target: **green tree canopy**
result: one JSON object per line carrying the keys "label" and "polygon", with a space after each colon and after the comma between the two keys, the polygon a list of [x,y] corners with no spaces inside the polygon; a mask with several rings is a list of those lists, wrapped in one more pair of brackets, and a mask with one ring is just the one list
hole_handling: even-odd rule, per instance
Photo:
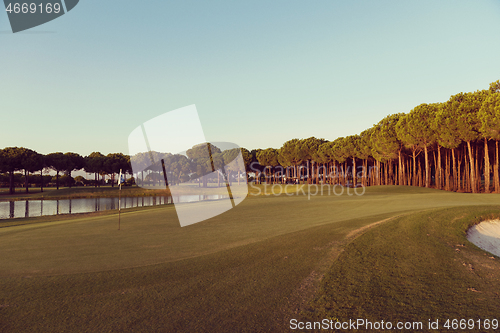
{"label": "green tree canopy", "polygon": [[390,115],[381,120],[378,124],[374,125],[371,131],[371,136],[372,156],[376,159],[382,162],[386,162],[397,158],[401,146],[396,133],[396,126],[399,120],[404,114],[402,113]]}
{"label": "green tree canopy", "polygon": [[[0,150],[0,171],[9,173],[9,193],[13,194],[15,192],[14,183],[14,172],[20,170],[24,169],[24,167],[28,167],[29,161],[25,161],[28,159],[32,161],[30,156],[36,154],[31,150],[20,147],[8,147]],[[29,165],[30,167],[35,165]]]}
{"label": "green tree canopy", "polygon": [[59,172],[67,170],[68,158],[61,152],[57,152],[55,153],[51,153],[47,155],[46,156],[46,164],[55,171],[56,171],[56,186],[58,190],[59,188]]}

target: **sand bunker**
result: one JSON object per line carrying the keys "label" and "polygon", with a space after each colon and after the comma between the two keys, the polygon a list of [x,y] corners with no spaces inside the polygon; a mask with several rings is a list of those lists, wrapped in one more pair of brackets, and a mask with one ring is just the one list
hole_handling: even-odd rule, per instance
{"label": "sand bunker", "polygon": [[485,221],[472,227],[468,230],[467,235],[468,240],[480,248],[493,254],[500,257],[500,220],[488,220],[490,221]]}

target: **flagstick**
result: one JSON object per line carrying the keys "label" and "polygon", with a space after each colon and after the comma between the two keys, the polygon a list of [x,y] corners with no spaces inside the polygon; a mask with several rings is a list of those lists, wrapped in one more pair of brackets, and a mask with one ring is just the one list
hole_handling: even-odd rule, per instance
{"label": "flagstick", "polygon": [[121,214],[121,171],[122,171],[120,168],[120,173],[118,183],[119,181],[119,223],[118,230],[120,230]]}

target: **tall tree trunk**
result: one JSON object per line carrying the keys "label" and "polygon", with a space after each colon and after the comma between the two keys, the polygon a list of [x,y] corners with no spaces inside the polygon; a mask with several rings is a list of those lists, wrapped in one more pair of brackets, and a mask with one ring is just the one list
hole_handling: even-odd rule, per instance
{"label": "tall tree trunk", "polygon": [[[318,163],[316,163],[316,184],[319,184],[320,182],[320,164]],[[323,163],[322,167],[323,165],[323,171],[325,167]]]}
{"label": "tall tree trunk", "polygon": [[430,161],[430,167],[429,165],[430,170],[429,172],[430,174],[430,184],[431,188],[434,184],[434,187],[437,187],[437,181],[438,177],[437,170],[436,164],[437,165],[436,151],[433,151],[432,153],[433,157],[434,167],[434,182],[433,184],[432,177],[432,165]]}
{"label": "tall tree trunk", "polygon": [[383,185],[382,168],[382,163],[381,161],[377,161],[378,168],[377,169],[377,185]]}
{"label": "tall tree trunk", "polygon": [[469,162],[467,148],[465,144],[464,146],[464,150],[463,154],[464,158],[464,168],[462,169],[466,170],[466,172],[463,176],[464,182],[462,185],[462,189],[463,187],[466,191],[470,191],[470,164]]}
{"label": "tall tree trunk", "polygon": [[10,194],[14,194],[15,193],[14,180],[14,171],[9,171],[9,192]]}
{"label": "tall tree trunk", "polygon": [[484,168],[485,188],[485,192],[488,193],[490,192],[490,169],[489,152],[487,140],[487,138],[484,138],[484,146],[485,164]]}
{"label": "tall tree trunk", "polygon": [[323,163],[323,167],[322,171],[323,169],[322,180],[322,184],[328,184],[328,177],[327,175],[328,171],[329,163]]}
{"label": "tall tree trunk", "polygon": [[428,188],[430,187],[430,180],[429,167],[428,154],[428,150],[427,146],[424,146],[425,162],[425,187]]}
{"label": "tall tree trunk", "polygon": [[416,169],[417,171],[416,164],[416,150],[413,150],[413,177],[412,181],[413,181],[412,185],[414,186],[418,186],[417,184]]}
{"label": "tall tree trunk", "polygon": [[443,177],[442,172],[441,159],[441,155],[440,146],[439,144],[437,145],[438,151],[437,169],[436,175],[437,181],[437,187],[438,189],[442,189]]}
{"label": "tall tree trunk", "polygon": [[368,165],[368,159],[364,159],[363,162],[363,168],[362,172],[363,182],[363,186],[368,186],[369,182]]}
{"label": "tall tree trunk", "polygon": [[56,171],[56,189],[59,190],[59,171]]}
{"label": "tall tree trunk", "polygon": [[402,164],[402,179],[403,185],[407,186],[407,165],[403,159]]}
{"label": "tall tree trunk", "polygon": [[[459,168],[459,165],[457,166],[455,155],[455,148],[452,148],[452,154],[453,172],[453,182],[452,187],[453,185],[453,191],[457,191],[458,189],[458,184],[459,170],[456,169]],[[457,172],[458,170],[458,174]]]}
{"label": "tall tree trunk", "polygon": [[419,159],[418,164],[418,185],[419,187],[423,187],[424,185],[424,183],[422,175],[422,166],[421,159]]}
{"label": "tall tree trunk", "polygon": [[348,184],[348,176],[349,172],[347,164],[347,161],[344,161],[343,174],[343,186],[347,186]]}
{"label": "tall tree trunk", "polygon": [[403,172],[401,157],[401,150],[398,150],[398,170],[397,175],[398,173],[398,179],[397,183],[398,185],[402,185],[402,170]]}
{"label": "tall tree trunk", "polygon": [[337,180],[338,172],[337,162],[335,161],[332,162],[331,180],[331,182],[332,186],[333,185],[337,184],[338,178]]}
{"label": "tall tree trunk", "polygon": [[411,168],[410,159],[407,159],[406,164],[406,174],[407,178],[406,181],[407,181],[406,185],[411,186],[413,183],[412,172]]}
{"label": "tall tree trunk", "polygon": [[28,187],[29,181],[28,182],[29,173],[26,169],[25,172],[25,189],[26,193],[29,193]]}
{"label": "tall tree trunk", "polygon": [[456,172],[457,170],[456,186],[456,190],[458,191],[463,189],[463,182],[461,178],[461,167],[462,161],[460,157],[460,153],[461,152],[457,151],[457,167]]}
{"label": "tall tree trunk", "polygon": [[387,162],[388,172],[388,184],[390,185],[394,185],[394,164],[392,160],[390,160]]}
{"label": "tall tree trunk", "polygon": [[479,167],[479,155],[478,157],[479,148],[476,144],[475,147],[475,169],[474,173],[476,176],[476,180],[475,187],[476,185],[477,192],[481,192],[481,173]]}
{"label": "tall tree trunk", "polygon": [[306,170],[307,184],[310,184],[310,180],[311,182],[310,178],[309,169],[310,165],[309,164],[309,160],[307,160],[306,163]]}
{"label": "tall tree trunk", "polygon": [[446,155],[445,160],[446,158],[445,167],[445,189],[446,191],[450,191],[450,154],[449,150],[446,150]]}
{"label": "tall tree trunk", "polygon": [[41,192],[43,192],[44,185],[43,178],[43,167],[41,170]]}
{"label": "tall tree trunk", "polygon": [[382,185],[388,185],[388,171],[387,164],[388,164],[386,161],[384,164],[383,162],[384,174],[384,184]]}
{"label": "tall tree trunk", "polygon": [[353,182],[353,187],[355,188],[357,183],[356,166],[356,161],[354,157],[353,158],[353,168],[352,172]]}
{"label": "tall tree trunk", "polygon": [[499,153],[498,140],[496,140],[495,143],[496,152],[495,153],[495,165],[494,169],[495,187],[495,191],[496,193],[500,193],[500,187],[499,168]]}
{"label": "tall tree trunk", "polygon": [[470,166],[470,182],[472,193],[477,193],[476,187],[475,170],[474,165],[474,161],[472,149],[470,142],[471,141],[467,141],[467,145],[468,149]]}

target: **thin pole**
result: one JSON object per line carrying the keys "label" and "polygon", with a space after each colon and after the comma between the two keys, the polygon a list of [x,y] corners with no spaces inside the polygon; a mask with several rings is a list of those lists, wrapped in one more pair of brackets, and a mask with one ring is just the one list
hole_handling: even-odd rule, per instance
{"label": "thin pole", "polygon": [[121,171],[122,171],[120,168],[119,182],[119,223],[118,230],[120,230],[121,216],[121,186],[122,188],[121,179]]}

